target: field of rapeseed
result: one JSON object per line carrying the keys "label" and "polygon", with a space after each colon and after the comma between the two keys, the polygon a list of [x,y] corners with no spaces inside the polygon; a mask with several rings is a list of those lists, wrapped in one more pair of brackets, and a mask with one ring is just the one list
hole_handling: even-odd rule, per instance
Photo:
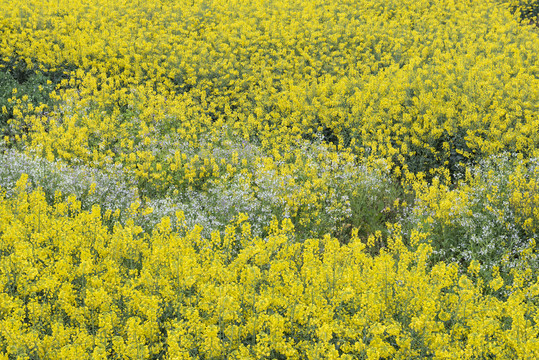
{"label": "field of rapeseed", "polygon": [[136,0],[0,0],[0,359],[535,359],[539,357],[539,140],[539,2],[535,0]]}

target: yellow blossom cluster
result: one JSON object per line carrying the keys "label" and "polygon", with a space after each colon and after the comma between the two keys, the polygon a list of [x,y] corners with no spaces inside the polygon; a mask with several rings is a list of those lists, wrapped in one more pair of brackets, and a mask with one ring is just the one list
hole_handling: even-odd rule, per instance
{"label": "yellow blossom cluster", "polygon": [[498,268],[503,276],[509,276],[514,271],[537,271],[537,259],[536,240],[539,232],[537,204],[539,200],[537,193],[537,184],[538,174],[537,159],[525,159],[520,155],[501,154],[481,161],[478,165],[468,167],[464,178],[453,188],[443,184],[436,178],[429,184],[422,182],[415,182],[416,195],[414,213],[412,222],[417,221],[413,230],[429,234],[422,240],[433,245],[435,254],[434,258],[459,262],[463,265],[468,265],[473,261],[478,261],[482,266],[481,273],[488,279],[493,268]]}
{"label": "yellow blossom cluster", "polygon": [[[252,237],[246,215],[228,226],[223,236],[216,232],[208,239],[201,238],[199,228],[185,229],[185,235],[172,231],[170,219],[164,217],[150,236],[131,221],[124,226],[117,224],[112,232],[102,224],[98,205],[90,211],[82,211],[75,201],[64,201],[49,205],[41,191],[25,192],[27,178],[23,176],[17,184],[17,196],[0,199],[1,302],[0,307],[0,356],[8,358],[71,359],[103,359],[121,357],[137,359],[160,358],[174,359],[211,358],[256,359],[282,357],[291,359],[459,358],[493,357],[498,358],[533,358],[539,355],[537,323],[539,284],[524,273],[507,283],[496,273],[489,284],[477,276],[477,264],[472,264],[465,274],[459,274],[457,264],[439,263],[432,267],[427,264],[432,248],[426,244],[410,252],[402,242],[401,233],[395,231],[386,250],[375,257],[369,256],[355,231],[349,244],[343,245],[329,236],[294,243],[289,240],[295,230],[290,221],[273,222],[267,239]],[[505,290],[509,293],[503,301],[495,293]],[[240,251],[235,251],[232,245],[237,242],[244,244]]]}
{"label": "yellow blossom cluster", "polygon": [[535,21],[521,21],[519,15],[538,12],[533,0],[151,0],[0,0],[0,291],[0,359],[233,359],[539,358],[539,251],[535,248],[539,230],[539,34]]}
{"label": "yellow blossom cluster", "polygon": [[535,162],[534,164],[527,166],[523,165],[516,167],[515,171],[510,178],[510,182],[512,186],[511,198],[510,199],[512,206],[515,207],[518,215],[518,220],[523,223],[523,227],[530,232],[539,233],[539,227],[539,168]]}
{"label": "yellow blossom cluster", "polygon": [[[168,179],[155,148],[175,148],[181,140],[199,147],[202,134],[208,135],[210,148],[226,134],[253,142],[282,155],[299,138],[311,138],[321,133],[334,144],[392,159],[398,171],[429,172],[444,166],[452,171],[461,160],[506,150],[530,153],[537,145],[539,122],[537,115],[538,93],[538,33],[530,26],[522,26],[504,5],[488,1],[457,2],[405,1],[288,1],[256,2],[211,0],[135,2],[101,1],[36,1],[2,1],[2,44],[0,52],[3,67],[41,71],[58,77],[58,90],[52,95],[60,104],[46,114],[20,105],[15,112],[12,126],[23,126],[31,134],[30,147],[42,150],[44,156],[102,164],[119,161],[133,168],[139,178],[151,184]],[[212,172],[203,161],[189,161],[185,176],[193,181]]]}

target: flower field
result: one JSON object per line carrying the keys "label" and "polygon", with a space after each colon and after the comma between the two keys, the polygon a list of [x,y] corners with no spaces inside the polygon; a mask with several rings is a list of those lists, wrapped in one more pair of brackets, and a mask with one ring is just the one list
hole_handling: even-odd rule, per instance
{"label": "flower field", "polygon": [[539,2],[535,0],[248,0],[24,0],[0,0],[0,355],[1,359],[539,359],[539,74]]}

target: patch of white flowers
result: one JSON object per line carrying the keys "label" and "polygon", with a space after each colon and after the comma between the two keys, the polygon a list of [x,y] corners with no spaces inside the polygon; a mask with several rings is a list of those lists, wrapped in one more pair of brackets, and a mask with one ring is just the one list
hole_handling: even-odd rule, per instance
{"label": "patch of white flowers", "polygon": [[[536,238],[538,234],[527,234],[517,220],[517,215],[509,200],[511,195],[510,182],[510,177],[520,160],[509,154],[500,154],[480,161],[476,166],[471,167],[467,179],[462,181],[460,185],[462,197],[466,197],[465,206],[455,206],[459,213],[451,212],[451,223],[447,224],[437,219],[429,204],[417,202],[414,209],[409,215],[408,221],[411,227],[419,228],[429,233],[433,243],[435,257],[468,265],[472,260],[477,260],[485,271],[489,272],[495,267],[499,267],[508,272],[512,269],[523,265],[521,256],[522,252],[529,248],[531,238]],[[533,167],[538,165],[533,159],[528,167],[533,174]]]}
{"label": "patch of white flowers", "polygon": [[[342,161],[336,162],[328,158],[328,149],[322,144],[300,147],[300,154],[308,163],[309,169],[298,168],[285,176],[274,168],[268,169],[261,165],[255,166],[250,173],[223,174],[220,178],[209,180],[205,189],[188,189],[182,192],[169,191],[160,198],[145,199],[141,211],[129,211],[131,204],[142,203],[133,178],[120,167],[111,166],[100,170],[86,166],[68,166],[58,161],[52,162],[14,150],[0,150],[0,186],[8,197],[13,195],[13,189],[23,173],[28,175],[28,190],[42,188],[51,205],[59,193],[62,199],[74,194],[84,210],[90,210],[94,204],[100,205],[103,214],[106,210],[118,211],[120,215],[117,219],[123,224],[127,218],[133,218],[146,232],[150,232],[164,217],[169,217],[174,228],[178,230],[176,215],[183,213],[185,226],[190,229],[200,225],[204,237],[209,238],[213,231],[222,231],[242,213],[248,215],[252,234],[261,237],[266,236],[268,227],[273,219],[282,220],[290,217],[294,210],[286,200],[299,195],[306,180],[305,171],[315,172],[316,176],[323,180],[323,186],[313,187],[318,207],[312,203],[298,204],[306,214],[315,214],[307,229],[299,237],[317,236],[338,231],[353,215],[352,197],[355,201],[374,202],[387,196],[390,177],[381,170],[369,169],[365,166]],[[236,153],[240,160],[245,159],[251,161],[261,153],[256,146],[248,143],[237,143],[213,151],[217,158],[228,158]]]}
{"label": "patch of white flowers", "polygon": [[109,168],[107,172],[102,171],[86,166],[68,166],[60,162],[51,162],[47,160],[29,155],[13,150],[5,150],[0,153],[0,187],[4,190],[7,197],[12,196],[15,185],[23,173],[29,176],[27,189],[30,191],[39,188],[43,190],[48,200],[51,204],[58,195],[62,199],[70,195],[75,195],[80,202],[82,210],[91,210],[92,206],[96,204],[104,210],[124,210],[137,200],[138,196],[134,183],[129,182],[128,178],[120,167]]}

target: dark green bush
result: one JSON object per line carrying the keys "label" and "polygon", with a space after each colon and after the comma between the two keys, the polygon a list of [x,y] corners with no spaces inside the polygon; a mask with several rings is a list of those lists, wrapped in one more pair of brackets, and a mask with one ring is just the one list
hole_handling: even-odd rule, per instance
{"label": "dark green bush", "polygon": [[521,19],[539,26],[539,0],[519,0],[513,2],[511,6],[511,11],[518,14]]}
{"label": "dark green bush", "polygon": [[34,72],[31,74],[14,73],[7,70],[0,70],[0,132],[2,136],[11,135],[15,135],[14,130],[9,127],[8,120],[13,117],[13,112],[17,99],[23,99],[24,95],[28,96],[27,102],[36,107],[44,103],[48,107],[52,106],[53,101],[50,97],[50,93],[54,89],[55,85],[49,78],[40,72]]}

